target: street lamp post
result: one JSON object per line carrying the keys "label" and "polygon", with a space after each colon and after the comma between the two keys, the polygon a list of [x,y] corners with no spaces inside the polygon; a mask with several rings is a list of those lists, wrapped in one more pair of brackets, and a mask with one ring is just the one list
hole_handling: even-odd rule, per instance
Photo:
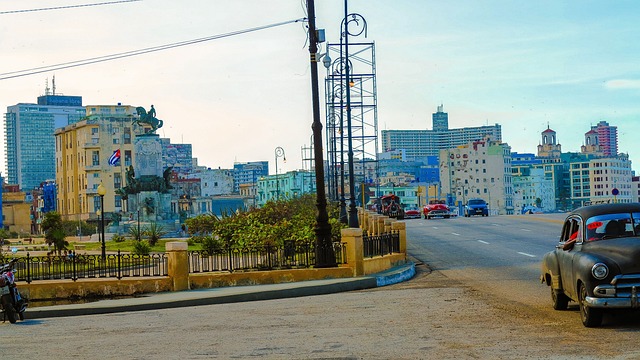
{"label": "street lamp post", "polygon": [[[351,93],[350,89],[354,85],[350,75],[351,68],[350,68],[348,44],[349,35],[358,36],[366,31],[366,22],[362,16],[356,13],[348,14],[348,1],[344,0],[344,17],[342,23],[342,28],[344,39],[344,76],[346,95],[347,136],[348,138],[348,156],[349,178],[349,215],[348,224],[350,228],[355,228],[359,227],[359,223],[356,206],[355,195],[354,160],[352,133],[352,128]],[[354,33],[349,33],[349,25],[351,22],[358,27],[358,31]]]}
{"label": "street lamp post", "polygon": [[101,219],[101,238],[102,236],[101,242],[102,240],[101,250],[102,260],[105,261],[106,259],[106,245],[105,240],[104,217],[104,197],[106,193],[106,189],[101,182],[98,187],[97,190],[98,194],[100,197],[100,205],[101,215],[100,213]]}
{"label": "street lamp post", "polygon": [[316,219],[316,225],[314,230],[316,235],[316,267],[332,267],[337,266],[336,256],[333,247],[331,236],[331,226],[328,220],[327,205],[324,180],[325,176],[324,171],[324,165],[322,145],[322,125],[320,121],[320,104],[319,97],[317,64],[318,38],[315,21],[315,5],[314,0],[307,0],[308,25],[309,27],[309,50],[310,56],[313,121],[312,126],[314,142],[314,156],[316,175],[316,204],[318,211]]}
{"label": "street lamp post", "polygon": [[278,158],[283,156],[283,160],[286,162],[285,152],[283,148],[279,146],[275,148],[275,161],[276,181],[276,200],[279,200],[280,193],[279,190],[279,186],[278,167]]}

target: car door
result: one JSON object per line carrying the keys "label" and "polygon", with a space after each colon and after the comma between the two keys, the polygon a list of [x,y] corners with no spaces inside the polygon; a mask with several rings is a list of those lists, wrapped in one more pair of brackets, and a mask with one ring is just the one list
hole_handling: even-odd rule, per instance
{"label": "car door", "polygon": [[[572,216],[566,220],[561,236],[560,242],[557,251],[559,268],[562,287],[565,293],[574,300],[578,298],[576,296],[575,281],[576,277],[574,271],[573,266],[576,255],[579,254],[583,239],[583,233],[581,223],[581,219],[577,216]],[[571,244],[573,241],[575,237],[575,242]]]}

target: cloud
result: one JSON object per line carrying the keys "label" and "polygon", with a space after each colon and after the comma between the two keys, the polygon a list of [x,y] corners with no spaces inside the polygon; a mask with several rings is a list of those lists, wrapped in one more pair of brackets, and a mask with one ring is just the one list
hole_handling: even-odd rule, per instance
{"label": "cloud", "polygon": [[640,89],[640,80],[620,79],[613,79],[615,80],[610,80],[605,82],[605,88],[614,90],[621,89]]}

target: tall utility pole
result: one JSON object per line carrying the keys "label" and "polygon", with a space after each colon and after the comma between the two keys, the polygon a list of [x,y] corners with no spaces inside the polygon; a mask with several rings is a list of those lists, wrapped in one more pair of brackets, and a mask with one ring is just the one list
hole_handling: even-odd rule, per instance
{"label": "tall utility pole", "polygon": [[316,267],[332,267],[337,266],[335,254],[331,238],[331,227],[328,221],[327,204],[325,190],[325,184],[324,165],[322,145],[322,125],[320,121],[320,106],[318,84],[317,56],[318,49],[317,45],[318,41],[318,36],[315,21],[315,7],[314,0],[307,0],[307,4],[309,31],[309,47],[311,71],[312,102],[313,112],[313,121],[312,125],[314,144],[314,151],[316,178],[316,192],[317,196],[316,203],[318,210],[315,229],[316,239]]}

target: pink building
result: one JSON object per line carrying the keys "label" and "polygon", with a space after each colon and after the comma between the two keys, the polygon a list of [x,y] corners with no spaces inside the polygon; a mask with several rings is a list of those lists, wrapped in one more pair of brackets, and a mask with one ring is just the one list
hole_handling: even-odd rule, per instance
{"label": "pink building", "polygon": [[598,142],[605,156],[616,156],[618,153],[617,126],[611,126],[605,121],[600,121],[596,126],[592,126],[591,129],[596,131],[598,135]]}

